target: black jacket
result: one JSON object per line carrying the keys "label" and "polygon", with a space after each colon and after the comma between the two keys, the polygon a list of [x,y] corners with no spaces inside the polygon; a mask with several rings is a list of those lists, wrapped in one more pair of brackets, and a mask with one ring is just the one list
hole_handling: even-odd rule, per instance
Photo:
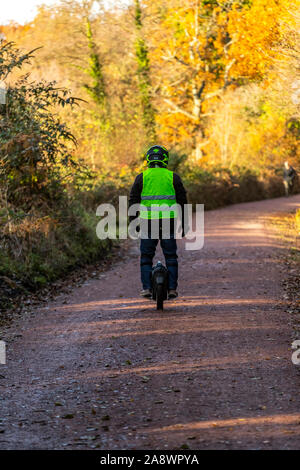
{"label": "black jacket", "polygon": [[296,174],[296,171],[295,170],[291,165],[288,169],[284,168],[284,179],[288,179],[289,178],[293,180],[295,178]]}
{"label": "black jacket", "polygon": [[[184,205],[187,204],[187,198],[186,191],[181,180],[180,176],[173,172],[173,184],[175,191],[176,203],[180,205],[182,210],[182,222],[184,226]],[[130,208],[133,204],[137,204],[141,203],[141,195],[143,188],[143,173],[140,173],[136,178],[130,192],[129,205]],[[137,216],[130,216],[129,219],[130,221],[134,220]]]}

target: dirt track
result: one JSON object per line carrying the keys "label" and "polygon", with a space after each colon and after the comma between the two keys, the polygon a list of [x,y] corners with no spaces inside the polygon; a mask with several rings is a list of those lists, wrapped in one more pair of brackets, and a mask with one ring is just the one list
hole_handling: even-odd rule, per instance
{"label": "dirt track", "polygon": [[177,449],[185,445],[192,449],[296,449],[300,447],[300,374],[291,361],[291,333],[284,307],[281,284],[282,266],[275,257],[280,250],[277,239],[264,226],[265,216],[271,212],[290,210],[300,204],[300,195],[290,198],[242,204],[206,213],[205,248],[198,252],[180,250],[180,298],[167,304],[164,313],[157,313],[150,301],[139,300],[138,246],[133,242],[125,258],[115,265],[98,280],[90,280],[70,295],[62,295],[46,307],[37,309],[30,317],[16,322],[7,335],[7,366],[0,365],[0,449]]}

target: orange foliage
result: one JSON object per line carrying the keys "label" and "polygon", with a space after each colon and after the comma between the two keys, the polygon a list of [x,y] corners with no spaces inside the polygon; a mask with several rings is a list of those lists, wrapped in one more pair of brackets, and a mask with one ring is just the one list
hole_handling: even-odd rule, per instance
{"label": "orange foliage", "polygon": [[274,60],[278,54],[275,47],[282,38],[282,31],[281,24],[287,12],[288,1],[284,0],[254,0],[251,8],[247,8],[239,9],[235,6],[230,13],[227,30],[233,41],[228,53],[230,58],[232,58],[236,61],[231,70],[231,76],[240,76],[251,79],[264,78]]}
{"label": "orange foliage", "polygon": [[161,1],[151,0],[147,5],[152,14],[156,14],[157,22],[148,27],[148,39],[151,44],[151,60],[160,91],[159,102],[161,111],[157,119],[161,135],[165,142],[171,144],[193,138],[195,147],[205,148],[207,122],[216,102],[227,88],[240,86],[252,80],[261,80],[269,69],[275,56],[274,46],[281,38],[280,22],[289,3],[285,0],[253,0],[250,6],[244,2],[237,0],[228,8],[228,2],[222,1],[210,3],[192,0],[181,1],[177,0],[165,0],[162,6]]}

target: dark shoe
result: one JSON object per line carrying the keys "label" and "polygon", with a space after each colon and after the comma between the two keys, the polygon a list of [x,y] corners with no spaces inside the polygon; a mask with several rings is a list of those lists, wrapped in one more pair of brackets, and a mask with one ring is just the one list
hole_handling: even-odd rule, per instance
{"label": "dark shoe", "polygon": [[149,298],[152,297],[152,293],[150,289],[143,289],[140,294],[141,296],[145,298]]}
{"label": "dark shoe", "polygon": [[178,297],[178,292],[174,289],[170,289],[168,293],[168,298],[169,300],[174,299]]}

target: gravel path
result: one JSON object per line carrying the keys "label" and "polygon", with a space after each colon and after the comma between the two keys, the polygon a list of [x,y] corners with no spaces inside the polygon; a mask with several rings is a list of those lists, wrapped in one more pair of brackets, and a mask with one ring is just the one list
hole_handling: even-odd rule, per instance
{"label": "gravel path", "polygon": [[266,217],[273,212],[290,210],[300,205],[300,196],[237,205],[209,212],[205,216],[205,247],[200,251],[185,251],[180,241],[180,296],[176,301],[167,303],[164,313],[155,311],[153,302],[138,298],[139,288],[138,245],[132,242],[123,258],[97,279],[90,280],[70,294],[61,294],[51,303],[35,310],[30,316],[16,321],[2,339],[7,339],[7,365],[0,365],[0,449],[181,449],[297,449],[300,445],[300,375],[291,361],[291,333],[285,308],[281,283],[284,272],[277,255],[282,250],[277,239],[265,226]]}

